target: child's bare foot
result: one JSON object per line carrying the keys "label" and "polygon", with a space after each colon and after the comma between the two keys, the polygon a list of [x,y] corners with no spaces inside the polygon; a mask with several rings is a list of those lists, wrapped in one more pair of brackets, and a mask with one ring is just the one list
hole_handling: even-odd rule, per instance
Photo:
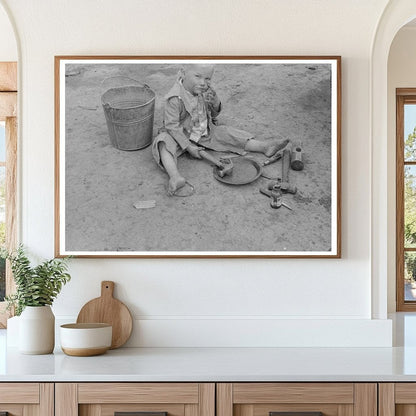
{"label": "child's bare foot", "polygon": [[266,143],[265,146],[264,152],[265,156],[270,157],[274,155],[277,152],[282,149],[289,143],[289,139],[285,139],[283,140],[272,140],[270,144]]}
{"label": "child's bare foot", "polygon": [[168,194],[169,196],[173,196],[177,190],[185,186],[186,182],[185,178],[181,177],[183,176],[177,175],[179,176],[174,176],[169,179],[168,188]]}

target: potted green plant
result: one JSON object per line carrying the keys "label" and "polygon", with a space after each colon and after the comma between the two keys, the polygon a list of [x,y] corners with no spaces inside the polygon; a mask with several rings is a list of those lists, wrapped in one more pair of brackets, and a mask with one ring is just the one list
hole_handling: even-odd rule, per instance
{"label": "potted green plant", "polygon": [[27,354],[45,354],[50,353],[54,350],[55,319],[51,307],[53,302],[63,287],[70,279],[68,271],[68,258],[46,260],[33,267],[22,244],[15,251],[3,253],[10,262],[11,268],[16,286],[16,292],[5,297],[9,310],[14,309],[15,315],[19,316],[19,351]]}

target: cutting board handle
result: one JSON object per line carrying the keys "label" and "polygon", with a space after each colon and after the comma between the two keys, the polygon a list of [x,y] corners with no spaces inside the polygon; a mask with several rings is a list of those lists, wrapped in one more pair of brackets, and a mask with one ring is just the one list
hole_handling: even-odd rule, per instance
{"label": "cutting board handle", "polygon": [[114,287],[115,285],[113,281],[102,281],[101,284],[101,297],[112,298],[113,296]]}

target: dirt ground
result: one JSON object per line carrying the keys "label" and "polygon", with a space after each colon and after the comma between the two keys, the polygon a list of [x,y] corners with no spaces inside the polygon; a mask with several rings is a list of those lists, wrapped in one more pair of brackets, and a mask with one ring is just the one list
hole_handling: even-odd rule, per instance
{"label": "dirt ground", "polygon": [[[213,167],[205,161],[191,159],[185,155],[179,158],[179,170],[195,186],[195,193],[188,197],[169,197],[166,192],[168,176],[156,165],[151,153],[151,147],[136,151],[121,151],[111,145],[101,102],[102,82],[106,77],[127,76],[147,84],[156,94],[156,102],[153,137],[162,123],[163,97],[174,83],[180,66],[175,64],[67,64],[65,99],[65,209],[66,251],[173,252],[193,251],[200,252],[264,252],[327,252],[336,242],[331,242],[331,70],[328,64],[247,64],[217,65],[212,84],[223,104],[219,122],[252,132],[258,139],[265,140],[278,136],[302,141],[304,166],[302,171],[290,171],[289,179],[298,189],[296,195],[286,194],[282,198],[291,208],[271,209],[269,198],[259,193],[259,188],[267,186],[270,180],[263,177],[245,186],[231,186],[217,181],[213,176]],[[281,160],[263,169],[266,175],[274,177],[281,176]],[[155,207],[147,209],[135,209],[135,202],[155,200]],[[248,156],[260,162],[265,161],[265,155],[252,153]]]}

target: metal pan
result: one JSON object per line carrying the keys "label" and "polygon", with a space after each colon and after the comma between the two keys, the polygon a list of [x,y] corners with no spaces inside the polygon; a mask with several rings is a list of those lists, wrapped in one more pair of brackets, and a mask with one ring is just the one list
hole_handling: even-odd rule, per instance
{"label": "metal pan", "polygon": [[245,185],[253,182],[261,176],[262,172],[262,168],[260,164],[256,161],[245,157],[236,157],[231,159],[233,164],[233,169],[231,174],[226,175],[222,178],[219,174],[219,169],[216,165],[213,170],[214,178],[221,182],[231,185]]}

